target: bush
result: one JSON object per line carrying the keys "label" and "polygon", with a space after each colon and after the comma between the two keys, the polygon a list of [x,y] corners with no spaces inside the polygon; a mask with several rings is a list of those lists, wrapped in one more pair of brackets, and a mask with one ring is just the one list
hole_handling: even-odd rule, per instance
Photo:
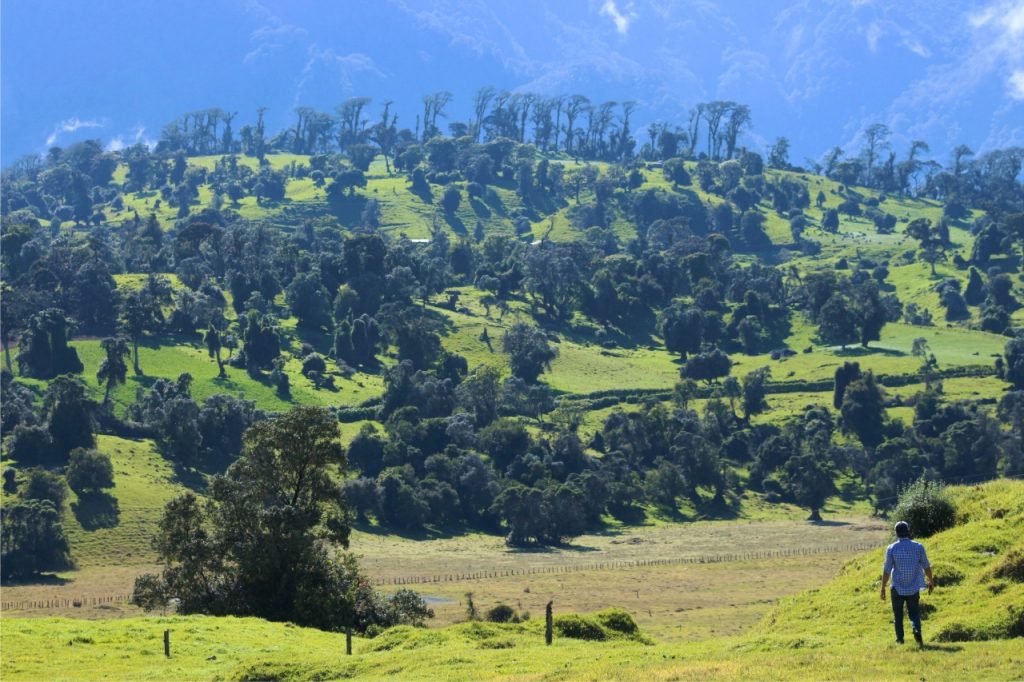
{"label": "bush", "polygon": [[598,623],[588,618],[573,614],[563,615],[554,619],[554,628],[560,636],[590,641],[602,641],[606,639],[606,633]]}
{"label": "bush", "polygon": [[1006,579],[1018,583],[1024,583],[1024,549],[1017,549],[1009,552],[992,571],[992,577]]}
{"label": "bush", "polygon": [[955,509],[941,484],[920,479],[902,491],[897,504],[890,516],[894,520],[907,522],[914,537],[927,537],[951,527],[955,524]]}
{"label": "bush", "polygon": [[57,474],[41,469],[34,469],[29,473],[25,487],[22,494],[26,500],[49,501],[58,513],[62,511],[67,494],[67,490],[64,480]]}
{"label": "bush", "polygon": [[519,618],[513,608],[504,604],[499,604],[486,612],[485,619],[490,622],[499,623],[519,622]]}
{"label": "bush", "polygon": [[3,491],[9,494],[14,494],[17,490],[16,470],[10,467],[6,467],[3,472]]}
{"label": "bush", "polygon": [[98,491],[105,488],[110,488],[114,487],[113,474],[113,468],[109,456],[94,450],[86,450],[82,448],[75,448],[70,454],[70,458],[66,473],[68,485],[72,490],[79,494]]}
{"label": "bush", "polygon": [[934,581],[937,586],[942,587],[950,586],[960,584],[965,577],[962,571],[954,567],[944,563],[935,563],[932,565]]}
{"label": "bush", "polygon": [[621,609],[610,608],[599,612],[594,616],[603,627],[609,630],[629,635],[635,635],[639,633],[639,628],[629,613]]}

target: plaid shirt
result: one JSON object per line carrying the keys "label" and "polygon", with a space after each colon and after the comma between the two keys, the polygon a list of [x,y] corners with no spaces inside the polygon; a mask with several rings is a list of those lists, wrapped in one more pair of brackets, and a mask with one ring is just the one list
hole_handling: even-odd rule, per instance
{"label": "plaid shirt", "polygon": [[901,538],[887,547],[883,572],[887,574],[891,573],[891,587],[899,594],[905,596],[911,595],[926,588],[924,572],[930,565],[924,546],[907,538]]}

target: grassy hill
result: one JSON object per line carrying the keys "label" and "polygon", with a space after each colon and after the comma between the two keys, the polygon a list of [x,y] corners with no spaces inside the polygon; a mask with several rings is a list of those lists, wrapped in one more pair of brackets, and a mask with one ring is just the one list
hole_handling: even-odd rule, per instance
{"label": "grassy hill", "polygon": [[[785,343],[796,350],[811,348],[811,352],[777,361],[767,355],[732,354],[736,375],[764,366],[772,367],[774,382],[830,380],[835,368],[850,358],[881,375],[915,375],[921,363],[909,354],[914,338],[925,337],[942,368],[973,366],[987,373],[1006,338],[969,328],[980,313],[972,307],[970,319],[950,325],[941,322],[945,314],[933,285],[944,277],[964,278],[966,274],[944,261],[937,264],[935,277],[925,263],[913,262],[917,244],[903,233],[909,221],[922,217],[939,220],[943,205],[935,200],[886,197],[879,207],[898,219],[893,234],[879,234],[869,219],[841,214],[839,231],[833,235],[818,228],[825,211],[841,204],[844,189],[838,182],[821,176],[768,169],[764,176],[769,182],[785,178],[805,183],[812,198],[820,191],[826,196],[820,208],[814,201],[804,212],[807,218],[806,238],[819,244],[822,252],[813,256],[786,250],[793,245],[787,219],[774,210],[766,198],[755,208],[765,219],[765,230],[782,251],[766,258],[802,274],[835,267],[840,258],[854,264],[860,257],[890,264],[887,290],[931,313],[937,324],[931,328],[891,322],[869,349],[816,346],[814,326],[799,313],[794,315],[792,331]],[[558,205],[522,202],[512,181],[497,179],[484,199],[465,199],[454,214],[447,214],[436,205],[446,186],[430,184],[428,192],[414,192],[405,174],[387,174],[382,157],[376,159],[366,175],[368,184],[340,206],[328,202],[326,191],[307,177],[289,177],[283,201],[258,201],[250,195],[233,204],[224,198],[222,206],[247,219],[263,221],[289,231],[306,218],[328,218],[348,227],[357,224],[361,206],[371,197],[381,203],[381,230],[395,237],[426,238],[435,223],[455,240],[468,235],[479,220],[487,234],[514,234],[514,216],[528,215],[533,231],[525,239],[575,240],[583,236],[572,224],[573,197]],[[118,405],[130,403],[138,386],[188,371],[194,376],[193,393],[198,399],[219,392],[248,397],[263,409],[282,410],[293,404],[356,406],[383,393],[381,374],[362,372],[343,377],[329,358],[328,371],[335,374],[335,389],[317,388],[302,375],[298,360],[290,359],[285,369],[291,379],[292,399],[284,400],[267,384],[252,379],[243,371],[228,367],[228,377],[221,380],[199,337],[147,337],[140,351],[146,377],[132,377],[113,394]],[[603,348],[597,338],[598,324],[578,314],[572,321],[548,328],[559,338],[559,357],[543,380],[558,392],[583,395],[615,389],[669,390],[678,378],[678,358],[666,351],[652,329],[629,330],[629,337],[612,337],[616,348]],[[443,309],[439,295],[431,309],[446,323],[442,341],[447,349],[464,355],[471,364],[507,364],[497,343],[488,347],[478,338],[485,327],[494,340],[513,319],[530,314],[524,301],[510,301],[510,315],[485,314],[479,289],[461,287],[460,313]],[[166,230],[176,221],[177,211],[153,192],[127,192],[121,209],[106,208],[107,220],[115,226],[135,214],[155,214]],[[298,330],[294,318],[281,320],[287,351],[296,352],[302,343],[309,343],[326,355],[331,339]],[[86,366],[84,377],[100,393],[94,374],[101,358],[97,340],[84,338],[75,342]],[[951,223],[952,252],[969,255],[973,240],[967,220]],[[266,157],[272,169],[285,171],[310,165],[310,156],[272,153]],[[659,168],[644,168],[641,190],[656,189],[675,191]],[[711,208],[723,202],[723,197],[703,191],[696,183],[685,188]],[[623,243],[637,234],[629,221],[618,218],[612,227]],[[189,157],[188,166],[211,171],[221,156]],[[128,289],[141,286],[141,273],[117,274],[118,287]],[[212,205],[213,198],[208,185],[202,185],[192,213]],[[997,397],[996,385],[984,380],[979,383],[978,397]],[[848,190],[866,198],[879,196],[877,191],[852,186]],[[236,163],[257,169],[256,158],[239,156]],[[559,162],[569,170],[583,164],[562,158]],[[584,204],[594,198],[586,188],[579,198]],[[113,180],[123,182],[126,171],[122,165]],[[605,173],[610,164],[595,162],[591,164]],[[465,196],[467,183],[455,182]]]}
{"label": "grassy hill", "polygon": [[[893,644],[888,604],[878,601],[881,549],[853,558],[829,584],[782,601],[761,624],[743,636],[664,645],[644,635],[609,628],[608,616],[591,616],[591,641],[563,637],[568,619],[557,620],[555,646],[544,647],[541,618],[516,625],[465,623],[434,631],[399,627],[370,640],[356,638],[353,658],[344,657],[344,636],[251,619],[193,617],[141,618],[96,622],[60,619],[6,620],[3,627],[4,679],[266,679],[289,680],[380,679],[653,679],[762,679],[770,669],[773,679],[868,679],[893,678],[1014,679],[1024,665],[1024,562],[1024,481],[1000,481],[978,486],[952,489],[958,513],[958,526],[925,540],[940,584],[934,595],[924,597],[925,650]],[[171,629],[172,659],[162,658],[162,630]]]}

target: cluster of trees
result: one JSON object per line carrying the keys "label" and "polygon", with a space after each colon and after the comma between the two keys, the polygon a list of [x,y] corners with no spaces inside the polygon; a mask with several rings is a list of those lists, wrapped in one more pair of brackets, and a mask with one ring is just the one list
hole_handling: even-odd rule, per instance
{"label": "cluster of trees", "polygon": [[190,492],[168,503],[153,543],[164,568],[161,574],[147,574],[137,578],[132,601],[148,610],[163,608],[174,598],[179,613],[250,616],[336,631],[351,627],[359,632],[405,623],[419,625],[433,614],[417,594],[405,589],[387,598],[375,592],[351,554],[335,555],[334,546],[348,547],[350,517],[334,478],[344,476],[345,458],[337,422],[325,409],[298,407],[271,420],[263,420],[246,431],[243,453],[227,470],[212,481],[208,498],[201,500]]}
{"label": "cluster of trees", "polygon": [[[936,160],[923,158],[930,150],[925,140],[912,140],[901,159],[890,143],[891,131],[884,123],[873,123],[861,130],[861,148],[856,156],[849,155],[840,147],[832,148],[820,162],[808,160],[808,167],[816,173],[825,175],[846,185],[856,184],[902,195],[912,194],[934,198],[945,202],[944,215],[953,220],[961,220],[969,216],[968,205],[983,208],[994,217],[1024,209],[1021,188],[1021,172],[1024,165],[1024,148],[1016,147],[994,150],[978,156],[968,146],[961,144],[952,151],[949,164],[945,167]],[[788,141],[781,137],[772,150],[773,167],[786,167],[786,156],[779,151],[788,149]]]}
{"label": "cluster of trees", "polygon": [[[839,411],[839,423],[844,431],[856,437],[862,448],[848,453],[849,466],[871,490],[879,509],[894,506],[898,492],[920,477],[956,483],[963,483],[985,480],[1000,475],[1019,475],[1024,468],[1021,442],[1024,408],[1024,385],[1017,385],[1001,398],[994,413],[983,406],[967,401],[944,401],[941,382],[930,380],[927,388],[907,401],[914,409],[913,425],[888,418],[885,407],[892,403],[870,372],[862,372],[857,363],[848,363],[836,371],[835,405]],[[1017,340],[1008,343],[1006,355],[1012,358]],[[926,364],[935,362],[926,351],[922,355]]]}
{"label": "cluster of trees", "polygon": [[88,398],[85,386],[74,376],[61,375],[49,383],[41,405],[36,406],[36,394],[5,370],[0,371],[4,404],[1,428],[6,436],[6,455],[17,462],[18,469],[8,466],[3,473],[4,492],[15,497],[13,501],[6,503],[2,520],[2,574],[5,579],[28,577],[47,570],[60,570],[74,566],[61,520],[69,488],[87,503],[91,498],[102,498],[114,484],[114,472],[109,457],[93,449],[95,445],[93,416],[96,405]]}

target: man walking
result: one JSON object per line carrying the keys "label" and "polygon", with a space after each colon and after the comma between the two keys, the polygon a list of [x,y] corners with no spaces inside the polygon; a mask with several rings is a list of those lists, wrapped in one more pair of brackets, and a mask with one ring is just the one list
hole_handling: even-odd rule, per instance
{"label": "man walking", "polygon": [[[927,587],[929,594],[933,592],[934,582],[931,568],[924,546],[910,539],[910,528],[908,522],[900,521],[895,526],[897,541],[887,547],[881,582],[881,598],[884,602],[886,595],[886,588],[891,576],[892,584],[890,595],[893,612],[896,640],[898,644],[904,644],[904,633],[903,614],[905,604],[911,622],[914,639],[919,646],[923,646],[919,605],[920,591]],[[923,581],[927,575],[927,584]]]}

